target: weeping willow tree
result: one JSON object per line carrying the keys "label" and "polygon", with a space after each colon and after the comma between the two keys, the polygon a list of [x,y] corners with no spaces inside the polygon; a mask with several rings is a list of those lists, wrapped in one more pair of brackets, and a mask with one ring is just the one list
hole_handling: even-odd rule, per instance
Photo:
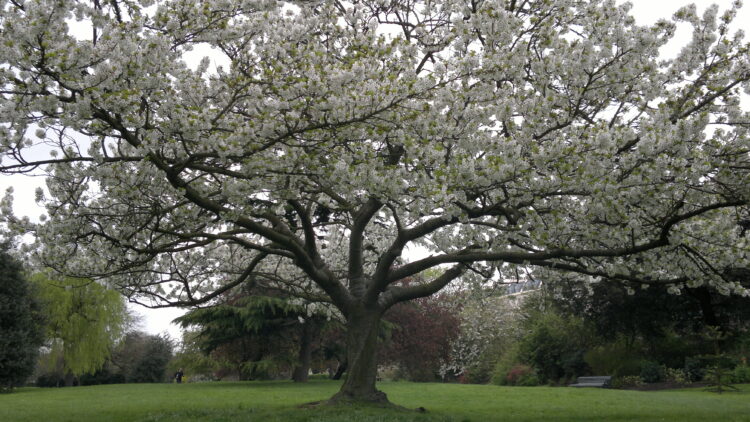
{"label": "weeping willow tree", "polygon": [[41,273],[32,276],[32,281],[37,284],[44,311],[47,317],[46,335],[50,352],[43,358],[43,365],[47,371],[61,373],[65,378],[66,385],[72,385],[74,378],[80,375],[94,372],[102,368],[118,339],[122,336],[129,321],[129,314],[123,297],[118,293],[90,280],[75,278],[52,279]]}

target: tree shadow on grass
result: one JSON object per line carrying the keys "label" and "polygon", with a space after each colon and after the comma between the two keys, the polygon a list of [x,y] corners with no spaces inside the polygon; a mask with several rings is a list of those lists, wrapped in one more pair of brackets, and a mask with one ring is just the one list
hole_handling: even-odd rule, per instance
{"label": "tree shadow on grass", "polygon": [[326,386],[333,388],[338,388],[341,381],[317,380],[313,380],[303,383],[296,383],[286,380],[278,381],[223,381],[188,383],[187,385],[203,388],[221,388],[270,389],[306,388],[305,387],[312,388]]}
{"label": "tree shadow on grass", "polygon": [[252,421],[275,422],[472,422],[467,419],[458,419],[445,416],[402,412],[378,408],[342,406],[336,407],[301,408],[269,409],[245,408],[214,410],[189,410],[173,412],[153,413],[137,421],[142,422],[195,422],[214,421],[219,422]]}

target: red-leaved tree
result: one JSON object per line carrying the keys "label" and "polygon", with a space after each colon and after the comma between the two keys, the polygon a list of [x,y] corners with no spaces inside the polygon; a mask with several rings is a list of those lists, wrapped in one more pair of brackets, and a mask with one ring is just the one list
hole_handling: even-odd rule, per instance
{"label": "red-leaved tree", "polygon": [[453,304],[442,295],[433,297],[422,298],[409,302],[401,303],[391,308],[384,318],[393,325],[389,337],[381,355],[381,364],[396,365],[406,378],[413,381],[432,381],[439,377],[438,372],[442,364],[447,361],[450,350],[450,345],[458,333],[459,323]]}

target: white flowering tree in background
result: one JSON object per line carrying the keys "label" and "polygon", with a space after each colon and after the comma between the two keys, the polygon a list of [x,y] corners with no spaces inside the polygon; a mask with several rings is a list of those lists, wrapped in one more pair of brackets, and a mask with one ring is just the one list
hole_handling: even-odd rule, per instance
{"label": "white flowering tree in background", "polygon": [[492,295],[482,294],[472,290],[472,294],[461,297],[462,303],[460,308],[456,313],[459,324],[457,337],[451,341],[449,356],[439,369],[440,375],[444,377],[448,375],[455,376],[465,375],[471,370],[479,365],[486,354],[491,354],[499,355],[511,344],[522,336],[521,322],[524,316],[520,309],[529,293],[509,295]]}
{"label": "white flowering tree in background", "polygon": [[[6,229],[35,234],[39,247],[34,252],[42,264],[71,276],[105,279],[134,299],[156,306],[204,304],[241,284],[260,283],[334,306],[347,322],[349,377],[333,400],[387,401],[375,387],[377,329],[382,313],[393,304],[433,294],[463,274],[505,278],[522,268],[575,272],[587,277],[630,284],[711,285],[723,291],[747,294],[739,283],[724,276],[726,268],[750,265],[745,224],[750,193],[749,117],[739,104],[750,75],[748,45],[726,28],[734,15],[711,7],[701,17],[689,6],[674,16],[695,28],[692,39],[673,60],[661,60],[658,51],[674,33],[675,22],[660,21],[652,27],[636,26],[626,7],[599,0],[394,0],[277,2],[268,0],[92,0],[9,0],[1,7],[0,134],[3,173],[42,172],[48,174],[47,219],[38,225],[11,215],[8,197],[3,206]],[[194,67],[189,60],[197,46],[213,54]],[[437,276],[419,283],[398,282],[426,271]],[[429,252],[419,257],[404,252],[417,246]]]}

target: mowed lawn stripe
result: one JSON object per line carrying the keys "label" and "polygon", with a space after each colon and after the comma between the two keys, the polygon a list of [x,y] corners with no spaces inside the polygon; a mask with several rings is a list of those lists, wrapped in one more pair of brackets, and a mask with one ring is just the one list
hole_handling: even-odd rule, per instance
{"label": "mowed lawn stripe", "polygon": [[76,422],[99,421],[175,421],[324,421],[329,422],[421,421],[472,422],[495,421],[697,421],[750,421],[750,385],[741,385],[741,392],[720,395],[696,389],[654,392],[540,387],[500,387],[488,385],[471,385],[397,382],[384,382],[379,385],[394,403],[410,408],[425,407],[428,413],[406,412],[369,407],[302,408],[298,405],[328,398],[339,388],[338,382],[316,381],[304,384],[280,381],[276,382],[225,382],[190,384],[127,384],[54,389],[26,388],[12,394],[0,395],[0,422],[41,421],[67,421]]}

